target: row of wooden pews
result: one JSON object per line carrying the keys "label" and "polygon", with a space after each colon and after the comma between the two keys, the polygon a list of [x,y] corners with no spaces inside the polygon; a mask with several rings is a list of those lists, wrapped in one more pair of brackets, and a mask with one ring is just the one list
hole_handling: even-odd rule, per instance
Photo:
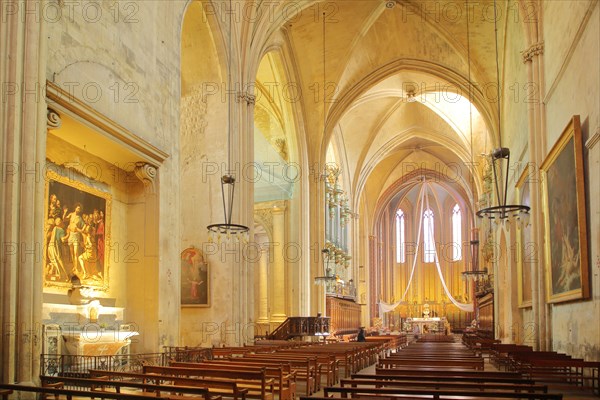
{"label": "row of wooden pews", "polygon": [[459,343],[443,342],[416,342],[397,352],[390,356],[379,361],[378,368],[384,368],[437,369],[443,368],[448,369],[471,369],[483,371],[484,367],[484,359],[471,350]]}
{"label": "row of wooden pews", "polygon": [[546,385],[539,384],[517,372],[495,372],[483,370],[483,358],[474,351],[459,343],[437,341],[426,341],[411,344],[379,361],[375,369],[375,374],[354,373],[348,378],[341,379],[338,387],[328,386],[324,388],[322,397],[301,397],[301,400],[341,398],[430,398],[435,399],[466,398],[473,399],[486,398],[551,399],[555,400],[562,399],[562,394],[550,394]]}
{"label": "row of wooden pews", "polygon": [[91,370],[80,376],[40,376],[42,386],[3,385],[0,389],[4,400],[12,393],[25,392],[41,393],[43,398],[58,398],[64,396],[69,400],[74,397],[125,400],[136,400],[149,397],[165,398],[178,400],[201,397],[205,400],[219,400],[226,397],[235,400],[257,399],[264,400],[296,400],[298,390],[302,389],[307,396],[327,385],[338,384],[341,377],[348,377],[359,370],[375,363],[383,348],[395,348],[397,338],[382,339],[368,342],[330,343],[276,342],[262,341],[262,343],[246,347],[213,349],[216,358],[184,362],[173,359],[167,366],[143,365],[141,370],[128,372],[121,371]]}
{"label": "row of wooden pews", "polygon": [[587,361],[577,358],[573,358],[566,354],[553,351],[534,351],[531,346],[510,344],[495,343],[491,345],[490,360],[497,368],[521,373],[537,381],[550,384],[554,386],[586,390],[591,390],[595,395],[600,395],[600,361]]}
{"label": "row of wooden pews", "polygon": [[332,385],[338,383],[341,376],[346,376],[374,363],[382,348],[388,342],[382,341],[363,343],[331,343],[333,344],[287,342],[281,343],[265,343],[258,345],[235,348],[225,348],[213,349],[216,358],[194,362],[184,362],[173,360],[166,366],[144,365],[140,371],[132,372],[90,370],[87,377],[68,377],[42,376],[41,380],[45,390],[60,384],[60,389],[96,393],[131,394],[138,396],[167,397],[179,396],[184,397],[201,394],[211,397],[215,396],[237,400],[255,399],[266,400],[294,400],[300,388],[307,396],[321,389],[322,385]]}
{"label": "row of wooden pews", "polygon": [[75,398],[80,399],[102,399],[125,400],[146,400],[150,397],[177,400],[182,400],[203,398],[205,400],[221,400],[221,397],[210,393],[208,389],[200,387],[175,387],[165,388],[164,386],[156,387],[156,385],[142,385],[143,389],[134,393],[123,393],[119,391],[108,391],[91,389],[96,385],[103,384],[110,386],[122,388],[127,387],[133,388],[136,385],[130,386],[126,384],[118,384],[113,381],[100,382],[97,380],[92,380],[91,386],[86,386],[85,378],[71,378],[78,380],[77,384],[80,388],[76,389],[64,388],[63,384],[57,385],[38,386],[14,384],[0,384],[0,396],[2,396],[2,400],[9,400],[9,396],[14,395],[18,396],[17,398],[28,397],[32,396],[23,394],[28,393],[38,394],[43,398],[48,398],[52,397],[58,400],[62,395],[68,400]]}

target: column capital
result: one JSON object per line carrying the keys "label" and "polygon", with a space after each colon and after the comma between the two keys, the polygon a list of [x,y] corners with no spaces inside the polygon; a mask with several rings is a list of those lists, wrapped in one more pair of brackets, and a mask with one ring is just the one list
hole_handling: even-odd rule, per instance
{"label": "column capital", "polygon": [[524,64],[525,63],[530,62],[533,60],[534,56],[542,55],[544,52],[544,42],[542,41],[531,45],[530,47],[525,50],[521,52]]}

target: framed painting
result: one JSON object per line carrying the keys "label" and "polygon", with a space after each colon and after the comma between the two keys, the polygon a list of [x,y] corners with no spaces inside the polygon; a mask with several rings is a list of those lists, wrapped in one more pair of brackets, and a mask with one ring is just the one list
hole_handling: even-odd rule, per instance
{"label": "framed painting", "polygon": [[193,246],[184,250],[181,254],[181,305],[184,307],[210,307],[210,284],[209,266],[205,261],[202,252]]}
{"label": "framed painting", "polygon": [[587,239],[587,218],[585,204],[583,149],[579,116],[574,116],[542,164],[541,171],[544,199],[545,237],[545,257],[547,272],[547,281],[548,301],[552,303],[589,298],[589,290]]}
{"label": "framed painting", "polygon": [[[532,241],[531,225],[523,226],[517,223],[517,243],[518,255],[517,260],[518,288],[518,305],[522,308],[532,307],[532,286],[531,263],[539,259],[539,249],[537,244]],[[518,204],[525,205],[531,207],[530,194],[530,181],[535,178],[536,170],[535,166],[527,163],[516,185],[517,191]]]}
{"label": "framed painting", "polygon": [[47,175],[46,186],[45,235],[43,258],[44,286],[71,287],[71,280],[78,278],[82,285],[100,290],[108,290],[109,255],[107,249],[110,241],[111,203],[110,194],[89,186],[71,177],[67,178],[50,170]]}

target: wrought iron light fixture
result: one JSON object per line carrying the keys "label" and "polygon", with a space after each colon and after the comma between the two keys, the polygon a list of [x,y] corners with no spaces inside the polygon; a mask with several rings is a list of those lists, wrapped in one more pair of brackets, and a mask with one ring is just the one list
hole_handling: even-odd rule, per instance
{"label": "wrought iron light fixture", "polygon": [[[476,227],[471,230],[471,236],[470,245],[471,251],[470,268],[462,272],[463,279],[470,281],[475,280],[479,280],[479,278],[487,274],[487,270],[479,271],[479,231]],[[470,140],[470,157],[471,166],[474,166],[473,159],[473,134],[472,111],[472,92],[471,73],[470,50],[470,25],[469,23],[470,17],[468,13],[469,8],[467,3],[467,44],[468,66],[469,116]],[[474,180],[475,168],[470,173],[471,189],[473,200],[475,197],[475,187]]]}
{"label": "wrought iron light fixture", "polygon": [[[500,143],[500,147],[492,151],[490,156],[497,198],[497,205],[487,207],[477,211],[476,215],[480,218],[494,219],[496,223],[504,222],[511,218],[516,218],[520,223],[527,224],[529,219],[529,213],[530,207],[518,204],[507,204],[508,179],[510,163],[510,149],[501,146],[501,120],[500,97],[500,81],[499,66],[498,45],[497,10],[496,0],[494,0],[494,15],[496,62],[497,84],[497,102],[498,124],[498,134]],[[504,182],[504,186],[501,188],[502,174],[503,170],[505,175]],[[505,160],[505,167],[501,166]]]}
{"label": "wrought iron light fixture", "polygon": [[248,234],[249,228],[243,225],[231,223],[233,203],[235,184],[235,179],[232,175],[226,174],[221,177],[221,184],[223,204],[224,219],[225,223],[212,224],[207,227],[209,234],[209,241],[213,243],[215,236],[219,243],[224,236],[227,240],[233,239],[245,243],[248,241]]}
{"label": "wrought iron light fixture", "polygon": [[[230,172],[229,168],[231,164],[231,151],[230,147],[231,141],[231,111],[232,103],[230,97],[228,100],[228,116],[227,146],[228,158],[227,162],[228,172],[221,177],[221,184],[224,218],[224,223],[211,224],[207,226],[209,237],[209,242],[212,242],[216,239],[220,243],[223,237],[228,241],[232,239],[246,243],[248,240],[248,234],[249,228],[243,225],[231,223],[235,186],[235,178]],[[231,87],[232,80],[231,76],[232,52],[232,38],[233,30],[231,13],[229,13],[229,48],[228,71],[228,86]],[[231,10],[231,0],[230,1],[229,0]]]}
{"label": "wrought iron light fixture", "polygon": [[470,269],[462,272],[463,278],[469,281],[477,281],[487,276],[488,272],[486,268],[479,270],[479,244],[480,242],[478,237],[479,235],[478,230],[476,227],[472,232],[472,237],[470,241],[471,251],[471,265]]}
{"label": "wrought iron light fixture", "polygon": [[314,283],[317,285],[325,285],[328,283],[336,281],[336,276],[332,272],[329,266],[330,256],[330,251],[327,247],[321,250],[322,261],[323,259],[323,265],[325,269],[325,276],[318,276],[314,278]]}
{"label": "wrought iron light fixture", "polygon": [[[500,147],[491,152],[490,156],[492,165],[493,175],[497,197],[498,205],[484,208],[477,212],[477,216],[481,218],[488,218],[500,222],[512,217],[527,225],[529,220],[529,213],[530,207],[518,204],[507,204],[508,178],[508,169],[510,165],[510,150],[504,147]],[[504,185],[502,188],[500,184],[503,169],[505,171]],[[505,166],[502,167],[503,160],[505,160]]]}

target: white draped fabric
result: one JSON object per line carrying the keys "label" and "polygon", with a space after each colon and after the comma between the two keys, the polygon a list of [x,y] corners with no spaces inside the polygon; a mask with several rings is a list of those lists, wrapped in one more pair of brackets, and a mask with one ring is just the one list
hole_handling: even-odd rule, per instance
{"label": "white draped fabric", "polygon": [[379,315],[383,315],[385,313],[392,311],[399,305],[404,301],[401,300],[395,303],[388,303],[381,301],[379,303]]}
{"label": "white draped fabric", "polygon": [[[408,283],[401,300],[395,303],[387,303],[380,300],[379,307],[380,316],[395,309],[400,304],[403,302],[410,287],[413,279],[420,247],[422,240],[421,241],[423,226],[423,209],[425,204],[429,210],[429,199],[427,195],[427,190],[432,190],[428,182],[422,182],[419,194],[420,209],[419,214],[419,225],[417,237],[417,246]],[[445,282],[439,261],[437,247],[435,246],[435,242],[432,231],[428,229],[428,230],[425,234],[432,244],[433,243],[435,255],[434,257],[437,271],[446,295],[455,306],[461,310],[468,312],[473,312],[474,310],[473,304],[467,303],[460,303],[452,296]]]}

